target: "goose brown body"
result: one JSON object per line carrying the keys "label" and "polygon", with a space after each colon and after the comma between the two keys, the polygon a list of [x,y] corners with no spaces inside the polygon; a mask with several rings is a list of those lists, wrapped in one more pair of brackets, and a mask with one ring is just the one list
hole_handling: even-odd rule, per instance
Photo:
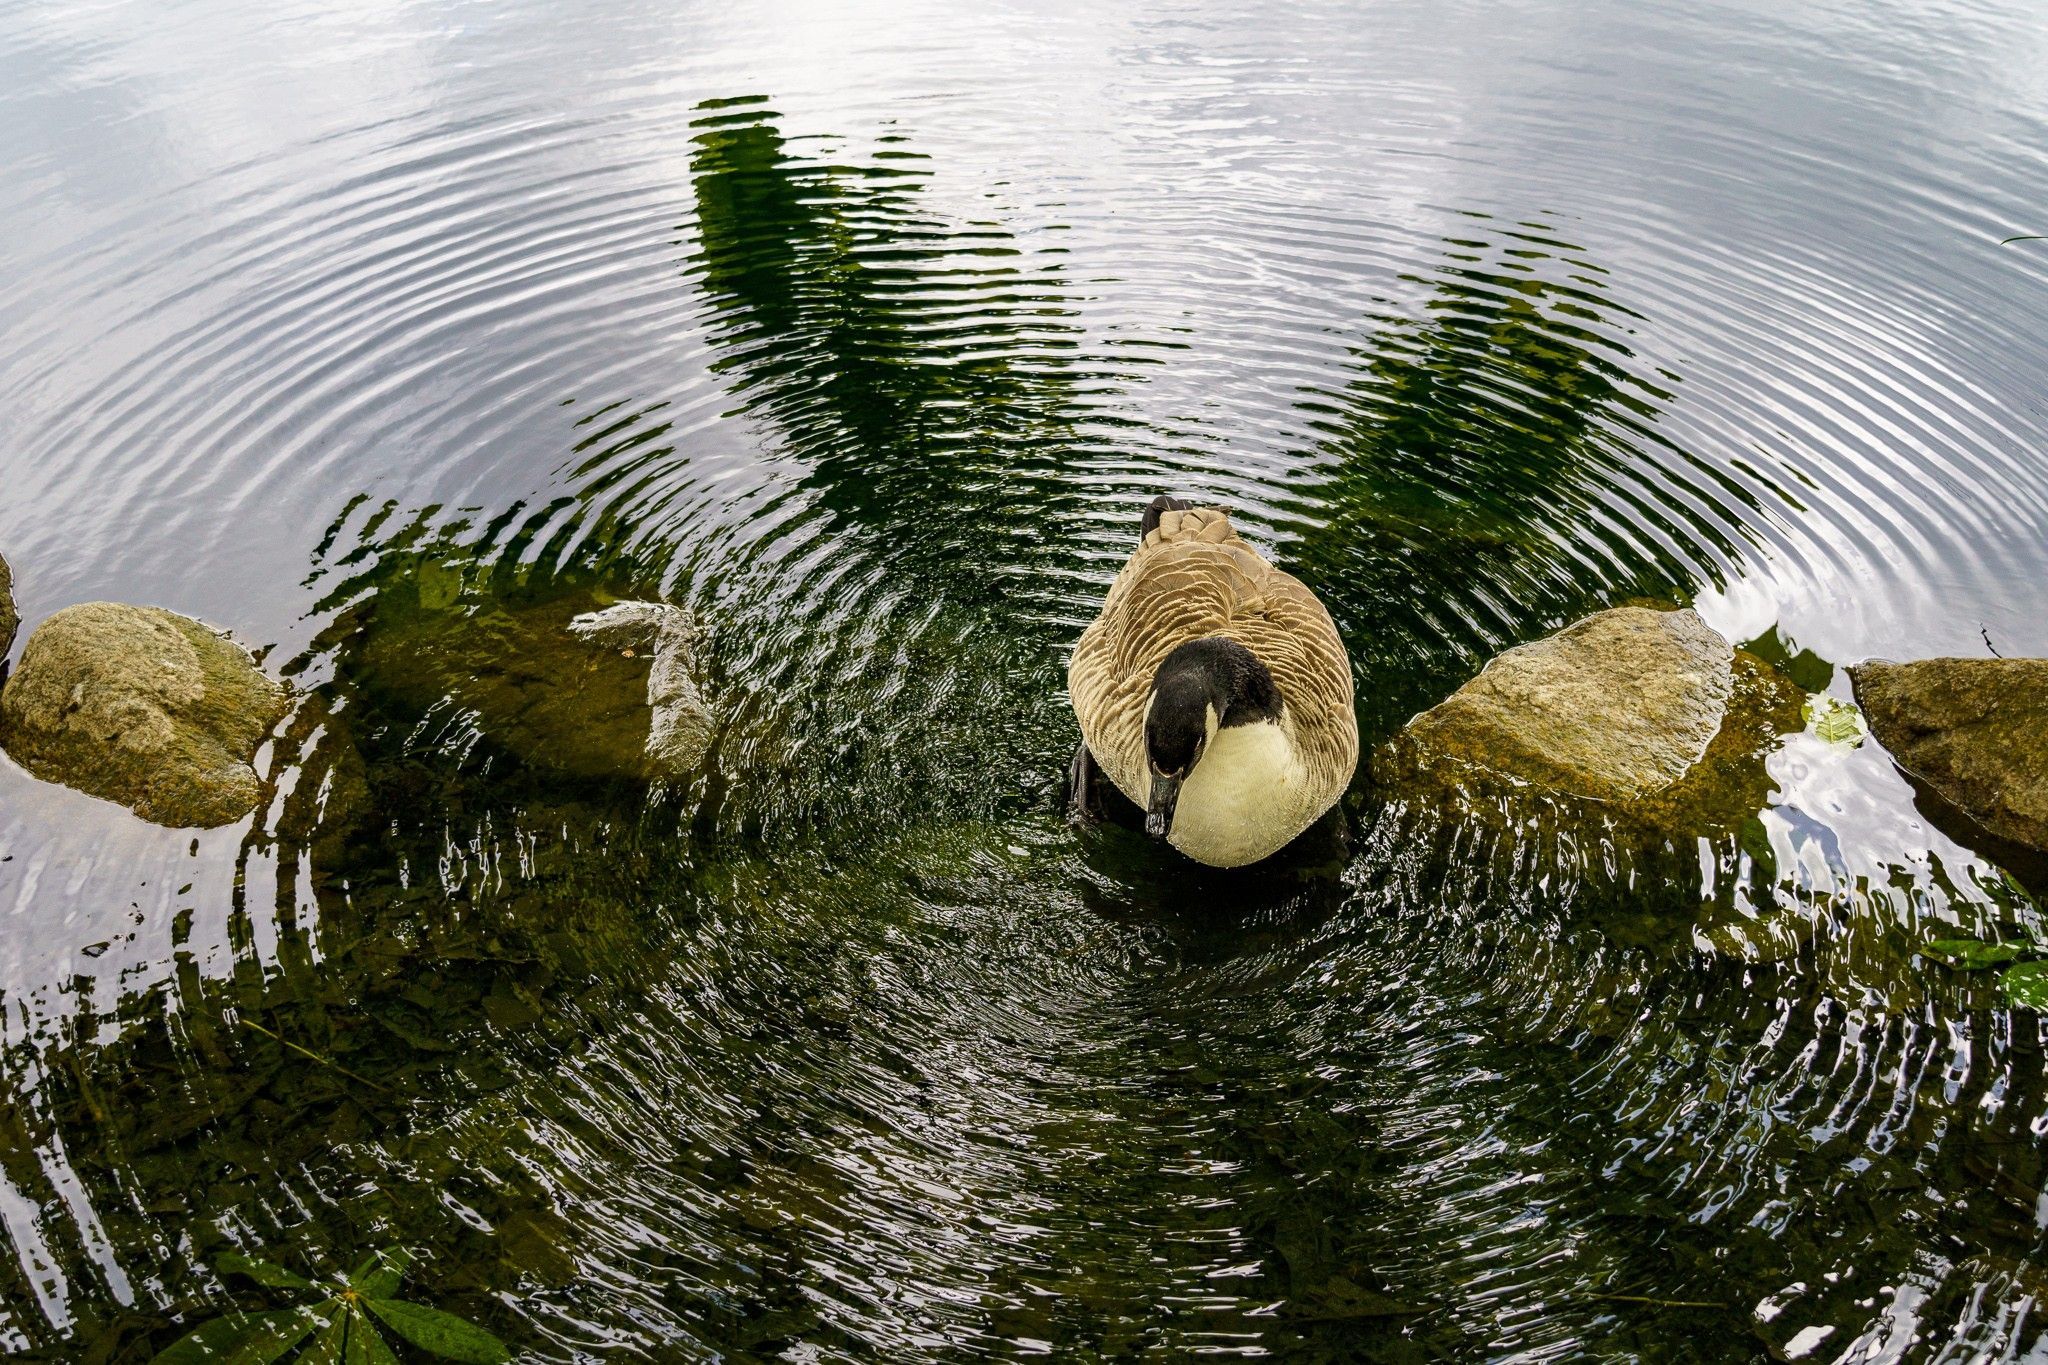
{"label": "goose brown body", "polygon": [[1229,867],[1267,856],[1300,834],[1342,796],[1358,764],[1358,740],[1349,660],[1326,609],[1310,590],[1239,538],[1223,511],[1199,508],[1164,511],[1115,580],[1099,616],[1084,632],[1071,658],[1068,675],[1070,697],[1089,751],[1113,784],[1142,809],[1153,786],[1145,738],[1146,713],[1155,677],[1168,654],[1190,641],[1220,636],[1243,645],[1265,665],[1281,695],[1279,727],[1293,753],[1285,776],[1233,803],[1230,831],[1206,830],[1183,806],[1168,841],[1199,861]]}

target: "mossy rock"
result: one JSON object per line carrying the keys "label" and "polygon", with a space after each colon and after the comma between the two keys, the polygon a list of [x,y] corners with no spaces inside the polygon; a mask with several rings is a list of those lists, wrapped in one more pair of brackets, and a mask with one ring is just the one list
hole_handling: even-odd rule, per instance
{"label": "mossy rock", "polygon": [[1993,835],[2036,852],[2048,852],[2048,659],[1939,658],[1903,663],[1874,660],[1850,668],[1856,696],[1877,739],[1907,772]]}
{"label": "mossy rock", "polygon": [[1732,685],[1733,649],[1692,611],[1623,607],[1594,614],[1554,635],[1505,651],[1447,700],[1411,721],[1401,740],[1423,764],[1449,763],[1482,769],[1572,796],[1605,801],[1625,800],[1665,789],[1689,772],[1718,731]]}
{"label": "mossy rock", "polygon": [[382,583],[346,655],[345,670],[390,721],[408,727],[410,746],[473,761],[509,758],[522,766],[574,777],[651,779],[675,775],[681,763],[667,761],[650,739],[655,723],[648,682],[655,660],[651,642],[572,630],[572,623],[609,605],[613,599],[592,589],[565,587],[528,601],[465,582],[461,568],[428,560],[414,573]]}
{"label": "mossy rock", "polygon": [[1675,783],[1625,804],[1631,818],[1657,828],[1694,834],[1736,832],[1769,804],[1777,788],[1765,761],[1784,736],[1801,731],[1805,722],[1803,690],[1763,660],[1738,649],[1730,663],[1730,686],[1718,729],[1697,761]]}
{"label": "mossy rock", "polygon": [[1624,607],[1597,613],[1550,637],[1506,651],[1449,700],[1421,715],[1372,757],[1373,777],[1390,794],[1448,799],[1462,808],[1506,811],[1531,798],[1564,809],[1583,806],[1603,820],[1671,835],[1732,831],[1766,805],[1775,787],[1764,762],[1780,735],[1801,729],[1802,690],[1764,662],[1731,646],[1691,611]]}
{"label": "mossy rock", "polygon": [[256,806],[262,788],[250,760],[288,706],[285,690],[259,670],[246,650],[199,622],[163,609],[101,602],[69,607],[48,618],[32,634],[0,700],[0,745],[32,775],[128,806],[145,819],[169,827],[212,827],[239,820]]}

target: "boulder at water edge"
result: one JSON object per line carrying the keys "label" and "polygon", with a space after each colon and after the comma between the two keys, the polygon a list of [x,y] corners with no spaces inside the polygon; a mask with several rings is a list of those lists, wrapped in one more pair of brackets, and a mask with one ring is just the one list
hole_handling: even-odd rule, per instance
{"label": "boulder at water edge", "polygon": [[1549,637],[1506,650],[1450,698],[1411,722],[1403,738],[1422,761],[1469,765],[1574,796],[1611,802],[1655,793],[1677,781],[1699,760],[1720,728],[1733,685],[1734,649],[1693,611],[1624,607],[1597,613]]}
{"label": "boulder at water edge", "polygon": [[243,648],[195,620],[158,608],[90,602],[62,610],[44,621],[30,637],[0,700],[0,744],[16,762],[38,777],[127,805],[143,818],[171,827],[210,827],[233,822],[254,809],[260,784],[250,764],[256,749],[288,707],[284,690],[260,671]]}
{"label": "boulder at water edge", "polygon": [[[1735,828],[1766,804],[1775,787],[1765,761],[1780,735],[1801,728],[1802,690],[1762,660],[1734,648],[1692,611],[1625,606],[1597,613],[1549,637],[1507,650],[1446,701],[1419,716],[1373,756],[1372,772],[1384,791],[1407,796],[1445,796],[1459,809],[1494,809],[1493,798],[1513,792],[1591,802],[1655,831],[1696,834]],[[1486,797],[1473,808],[1467,796]]]}
{"label": "boulder at water edge", "polygon": [[1992,834],[2039,851],[2048,851],[2048,659],[1939,658],[1903,663],[1872,661],[1850,668],[1856,697],[1876,738],[1910,774]]}
{"label": "boulder at water edge", "polygon": [[13,641],[19,622],[11,591],[11,573],[5,558],[0,556],[0,668],[4,668],[4,661]]}

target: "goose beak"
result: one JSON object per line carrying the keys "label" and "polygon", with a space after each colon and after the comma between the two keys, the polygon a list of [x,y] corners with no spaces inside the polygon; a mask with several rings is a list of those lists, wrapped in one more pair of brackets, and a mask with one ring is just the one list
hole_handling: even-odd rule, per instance
{"label": "goose beak", "polygon": [[1179,776],[1167,776],[1155,772],[1151,778],[1150,800],[1146,820],[1146,833],[1152,837],[1164,839],[1171,828],[1182,780]]}

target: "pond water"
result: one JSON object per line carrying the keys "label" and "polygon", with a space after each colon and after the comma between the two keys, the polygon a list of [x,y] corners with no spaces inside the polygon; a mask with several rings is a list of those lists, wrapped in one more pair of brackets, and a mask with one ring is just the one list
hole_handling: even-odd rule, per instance
{"label": "pond water", "polygon": [[[1972,1360],[2042,1357],[2048,1098],[2039,1018],[1915,952],[1926,939],[2036,928],[2027,891],[1929,819],[1882,751],[1785,733],[1737,817],[1665,844],[1533,823],[1481,828],[1354,786],[1344,839],[1273,869],[1210,876],[1115,828],[1082,836],[1061,820],[1066,656],[1160,490],[1211,500],[1325,598],[1351,650],[1368,744],[1449,693],[1497,650],[1623,600],[1688,601],[1816,692],[1849,695],[1839,664],[1875,656],[2048,655],[2048,244],[2000,240],[2048,230],[2048,26],[2027,0],[1296,4],[868,5],[29,3],[0,2],[0,536],[26,623],[85,599],[154,602],[230,627],[305,693],[263,762],[277,790],[251,821],[194,837],[0,766],[0,1350],[43,1360],[140,1360],[210,1314],[274,1299],[209,1267],[236,1247],[324,1274],[391,1243],[420,1253],[409,1293],[486,1325],[534,1361],[1068,1358]],[[702,776],[653,788],[480,726],[469,688],[520,650],[519,620],[659,594],[698,613],[718,731]]]}

